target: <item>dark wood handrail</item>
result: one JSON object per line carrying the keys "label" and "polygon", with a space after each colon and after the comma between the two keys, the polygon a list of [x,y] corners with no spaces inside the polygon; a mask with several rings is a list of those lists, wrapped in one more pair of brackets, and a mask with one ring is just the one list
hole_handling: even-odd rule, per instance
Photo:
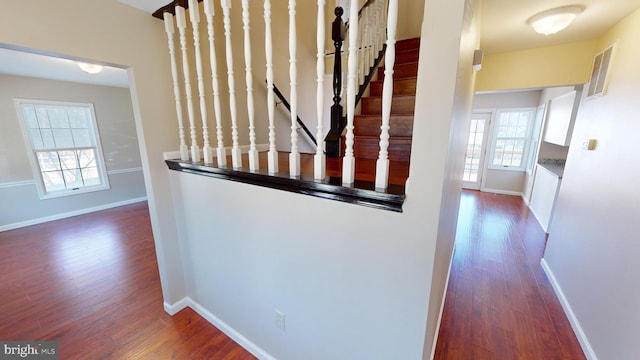
{"label": "dark wood handrail", "polygon": [[[275,84],[273,84],[273,90],[275,94],[280,100],[287,109],[290,113],[291,112],[291,108],[289,103],[282,93],[279,90]],[[301,127],[313,143],[317,146],[317,142],[315,138],[308,128],[307,127],[302,121],[298,115],[297,118],[297,122]]]}

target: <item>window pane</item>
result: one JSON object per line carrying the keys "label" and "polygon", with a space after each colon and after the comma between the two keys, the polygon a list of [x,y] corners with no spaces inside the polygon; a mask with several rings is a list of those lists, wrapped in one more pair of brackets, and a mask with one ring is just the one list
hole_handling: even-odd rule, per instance
{"label": "window pane", "polygon": [[48,112],[50,124],[52,128],[64,129],[69,128],[69,122],[66,115],[66,110],[59,108],[51,108]]}
{"label": "window pane", "polygon": [[91,139],[90,134],[88,129],[73,129],[72,132],[73,140],[76,148],[77,147],[88,147],[93,145]]}
{"label": "window pane", "polygon": [[77,159],[75,151],[62,151],[58,152],[60,158],[60,162],[63,170],[68,169],[75,169],[79,168]]}
{"label": "window pane", "polygon": [[57,148],[71,148],[75,147],[74,144],[72,134],[70,129],[53,129],[53,135],[55,139],[55,143]]}
{"label": "window pane", "polygon": [[37,118],[35,111],[35,108],[32,106],[25,106],[23,109],[23,113],[28,127],[32,129],[40,127],[39,126]]}
{"label": "window pane", "polygon": [[38,158],[38,162],[40,166],[41,171],[52,171],[61,170],[57,152],[38,152],[37,154]]}
{"label": "window pane", "polygon": [[81,109],[69,109],[67,112],[69,120],[70,126],[72,128],[88,128],[88,111]]}
{"label": "window pane", "polygon": [[33,144],[34,150],[44,149],[44,146],[40,130],[38,129],[30,129],[29,132],[32,144]]}
{"label": "window pane", "polygon": [[62,190],[66,189],[63,176],[61,171],[54,171],[52,172],[43,172],[42,175],[44,185],[47,192]]}
{"label": "window pane", "polygon": [[85,149],[83,150],[79,150],[78,153],[78,157],[80,166],[78,167],[83,168],[94,166],[92,167],[96,167],[95,154],[94,149]]}
{"label": "window pane", "polygon": [[49,117],[48,119],[47,108],[37,107],[36,111],[39,125],[40,128],[50,128]]}
{"label": "window pane", "polygon": [[51,129],[41,129],[41,133],[43,146],[44,149],[52,149],[56,147],[52,131]]}
{"label": "window pane", "polygon": [[73,189],[82,187],[83,185],[80,169],[72,169],[70,170],[63,170],[64,179],[66,184],[67,189]]}
{"label": "window pane", "polygon": [[100,185],[100,180],[98,172],[96,167],[87,167],[89,168],[84,168],[81,170],[84,183],[85,186],[89,186]]}

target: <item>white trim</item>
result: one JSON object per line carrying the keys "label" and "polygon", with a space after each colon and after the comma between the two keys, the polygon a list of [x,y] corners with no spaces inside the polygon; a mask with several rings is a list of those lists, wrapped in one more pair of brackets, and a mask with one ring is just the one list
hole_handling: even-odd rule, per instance
{"label": "white trim", "polygon": [[0,188],[4,188],[17,187],[23,186],[36,185],[36,182],[33,180],[26,180],[24,181],[18,181],[12,182],[0,183]]}
{"label": "white trim", "polygon": [[502,190],[498,189],[482,188],[481,188],[480,192],[487,192],[502,195],[518,196],[522,197],[525,195],[521,192],[513,191]]}
{"label": "white trim", "polygon": [[210,323],[220,330],[226,335],[232,339],[241,346],[259,359],[264,360],[277,360],[264,350],[238,332],[229,325],[217,317],[188,296],[173,304],[164,303],[164,309],[169,315],[173,315],[188,306]]}
{"label": "white trim", "polygon": [[[167,151],[163,153],[163,160],[179,159],[181,158],[180,151]],[[269,144],[256,144],[256,148],[258,152],[269,151]],[[242,154],[248,153],[249,149],[250,149],[250,145],[241,145],[239,147]],[[233,147],[225,147],[226,152],[229,154]],[[214,159],[218,155],[214,151],[213,155]]]}
{"label": "white trim", "polygon": [[108,209],[131,204],[139,202],[146,201],[147,197],[145,196],[108,204],[98,206],[64,213],[24,221],[0,226],[0,232],[11,230],[19,228],[38,224],[61,219]]}
{"label": "white trim", "polygon": [[137,172],[141,172],[143,171],[142,167],[138,167],[134,168],[129,168],[121,169],[107,170],[107,174],[110,175],[120,174],[127,173]]}
{"label": "white trim", "polygon": [[543,270],[547,276],[558,299],[561,304],[564,311],[580,344],[585,356],[589,360],[599,360],[589,341],[569,303],[552,271],[543,257],[540,262],[540,263]]}
{"label": "white trim", "polygon": [[444,307],[446,301],[446,297],[450,278],[452,266],[455,253],[456,243],[454,240],[454,245],[452,250],[451,255],[448,271],[443,294],[442,301],[440,308],[437,324],[432,345],[430,360],[434,358],[437,342],[438,337],[441,324]]}
{"label": "white trim", "polygon": [[174,315],[185,308],[188,307],[191,302],[191,298],[185,297],[173,304],[170,304],[165,301],[163,305],[165,312],[172,316]]}

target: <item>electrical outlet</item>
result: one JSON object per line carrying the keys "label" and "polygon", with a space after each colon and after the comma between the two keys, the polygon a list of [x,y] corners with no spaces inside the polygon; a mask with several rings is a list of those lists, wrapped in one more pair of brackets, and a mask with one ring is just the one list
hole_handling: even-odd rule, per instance
{"label": "electrical outlet", "polygon": [[276,327],[283,331],[285,331],[285,316],[281,311],[277,310],[275,310],[275,321]]}

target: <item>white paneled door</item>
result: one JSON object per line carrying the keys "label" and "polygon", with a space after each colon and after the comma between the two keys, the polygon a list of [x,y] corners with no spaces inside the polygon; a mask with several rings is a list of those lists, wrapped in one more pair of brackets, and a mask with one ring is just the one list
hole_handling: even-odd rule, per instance
{"label": "white paneled door", "polygon": [[486,150],[486,142],[487,142],[491,113],[473,113],[470,124],[463,176],[463,187],[470,189],[480,189],[484,165]]}

